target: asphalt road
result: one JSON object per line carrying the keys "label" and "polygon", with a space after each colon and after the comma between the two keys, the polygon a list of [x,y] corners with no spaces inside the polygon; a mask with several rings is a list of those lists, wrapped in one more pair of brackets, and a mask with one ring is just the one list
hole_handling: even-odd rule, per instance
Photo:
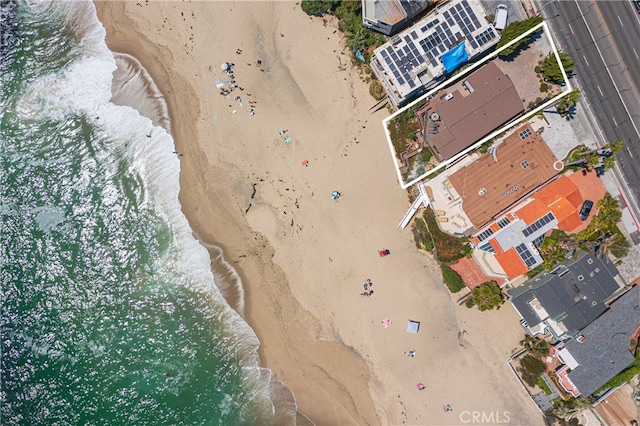
{"label": "asphalt road", "polygon": [[575,74],[607,140],[599,141],[602,145],[610,140],[617,139],[625,142],[625,148],[618,155],[618,163],[637,205],[640,201],[640,134],[638,130],[640,122],[640,103],[637,89],[640,85],[640,25],[631,4],[625,1],[606,2],[570,1],[554,1],[544,2],[540,10],[559,40],[561,49],[571,54],[577,65]]}

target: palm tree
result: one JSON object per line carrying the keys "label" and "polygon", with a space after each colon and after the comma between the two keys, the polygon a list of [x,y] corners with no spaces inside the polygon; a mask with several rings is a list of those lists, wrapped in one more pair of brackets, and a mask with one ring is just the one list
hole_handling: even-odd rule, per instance
{"label": "palm tree", "polygon": [[617,258],[624,258],[628,253],[631,246],[629,242],[625,237],[620,234],[612,234],[608,237],[604,238],[600,246],[600,250],[602,254],[606,254],[610,253]]}
{"label": "palm tree", "polygon": [[567,252],[564,248],[559,245],[552,246],[554,247],[549,247],[545,252],[543,258],[543,264],[544,269],[548,270],[552,270],[555,265],[562,262],[566,259],[566,252]]}

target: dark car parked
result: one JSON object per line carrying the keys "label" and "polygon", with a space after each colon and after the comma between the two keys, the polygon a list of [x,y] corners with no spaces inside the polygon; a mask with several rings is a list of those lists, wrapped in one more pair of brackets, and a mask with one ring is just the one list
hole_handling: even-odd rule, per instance
{"label": "dark car parked", "polygon": [[588,217],[593,207],[593,201],[589,200],[585,200],[583,204],[579,214],[582,221],[585,221]]}

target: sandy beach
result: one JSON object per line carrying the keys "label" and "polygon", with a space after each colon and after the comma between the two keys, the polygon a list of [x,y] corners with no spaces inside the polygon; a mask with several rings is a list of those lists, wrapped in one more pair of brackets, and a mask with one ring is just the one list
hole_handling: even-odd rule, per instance
{"label": "sandy beach", "polygon": [[[181,153],[180,203],[196,236],[206,247],[219,246],[243,280],[245,305],[241,313],[261,340],[260,359],[295,393],[299,411],[317,424],[468,424],[474,411],[493,415],[494,423],[543,424],[541,416],[505,363],[523,335],[516,313],[508,305],[486,314],[457,305],[456,300],[442,284],[433,258],[417,250],[410,231],[396,227],[409,205],[408,194],[399,187],[381,122],[388,112],[369,112],[375,102],[344,49],[333,18],[309,18],[295,2],[131,2],[96,2],[99,18],[107,30],[107,42],[112,51],[130,54],[143,63],[167,99],[177,151]],[[233,62],[237,89],[227,96],[221,96],[214,80],[230,80],[221,69],[222,62]],[[414,335],[405,331],[408,319],[420,321],[420,331]],[[373,296],[360,296],[365,280],[373,282]],[[330,196],[335,189],[343,194],[337,201]],[[390,256],[379,257],[380,249],[390,249]],[[386,329],[380,322],[386,317],[392,322]],[[444,412],[442,404],[450,404],[454,411]],[[420,392],[415,385],[422,382],[426,388]],[[406,357],[405,352],[415,350],[415,357]]]}

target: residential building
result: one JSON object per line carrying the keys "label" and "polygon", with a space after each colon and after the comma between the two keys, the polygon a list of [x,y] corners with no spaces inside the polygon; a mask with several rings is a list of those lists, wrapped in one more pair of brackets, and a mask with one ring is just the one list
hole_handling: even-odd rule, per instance
{"label": "residential building", "polygon": [[560,264],[550,272],[546,271],[527,281],[520,286],[510,289],[507,293],[514,308],[525,322],[532,334],[544,333],[557,339],[565,340],[578,334],[608,309],[605,304],[624,284],[616,268],[606,256],[602,257],[589,253],[583,253],[577,258]]}
{"label": "residential building", "polygon": [[[474,246],[480,250],[491,253],[499,263],[508,278],[512,280],[543,263],[543,259],[538,251],[547,233],[553,229],[557,229],[571,233],[587,224],[580,219],[579,213],[583,200],[580,190],[574,181],[567,174],[558,177],[536,191],[519,203],[508,210],[495,215],[492,222],[487,226],[482,227],[472,236],[471,241]],[[520,198],[531,190],[531,186],[526,191],[514,197]]]}
{"label": "residential building", "polygon": [[[473,225],[479,229],[498,217],[500,213],[529,193],[555,176],[559,172],[553,168],[556,158],[540,134],[535,131],[529,123],[525,123],[488,152],[450,175],[448,179],[452,186],[454,197],[461,199],[463,210]],[[507,225],[503,219],[498,226],[496,231]]]}
{"label": "residential building", "polygon": [[437,97],[430,100],[416,112],[425,144],[427,144],[439,160],[448,160],[523,112],[524,105],[511,79],[492,61],[484,65],[466,77],[458,88],[446,90]]}
{"label": "residential building", "polygon": [[463,44],[466,60],[474,60],[496,44],[499,39],[497,32],[487,20],[484,10],[478,0],[455,0],[439,7],[412,26],[392,37],[390,41],[375,50],[371,60],[371,68],[384,87],[392,104],[397,107],[402,106],[425,92],[427,88],[440,81],[453,70],[446,68],[441,58],[451,50]]}
{"label": "residential building", "polygon": [[414,18],[426,9],[434,1],[430,0],[362,0],[362,8],[363,24],[367,27],[386,35],[391,35],[406,27],[410,20]]}
{"label": "residential building", "polygon": [[556,370],[559,381],[566,391],[575,396],[582,395],[588,397],[618,374],[630,366],[635,360],[635,352],[640,331],[640,287],[634,286],[631,290],[620,297],[601,315],[581,330],[580,334],[574,339],[568,340],[556,346],[556,353],[563,365]]}

